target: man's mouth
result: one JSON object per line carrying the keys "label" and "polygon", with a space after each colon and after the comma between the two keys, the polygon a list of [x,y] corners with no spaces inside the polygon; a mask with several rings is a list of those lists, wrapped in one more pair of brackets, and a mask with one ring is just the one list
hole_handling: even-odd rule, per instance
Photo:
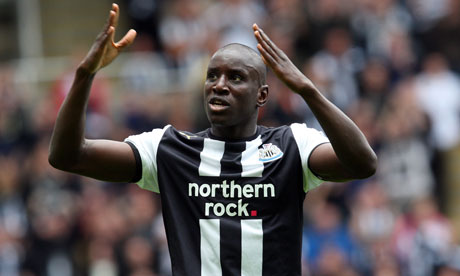
{"label": "man's mouth", "polygon": [[208,103],[210,107],[210,109],[214,111],[218,111],[223,110],[229,107],[230,105],[228,102],[222,99],[218,98],[211,98]]}

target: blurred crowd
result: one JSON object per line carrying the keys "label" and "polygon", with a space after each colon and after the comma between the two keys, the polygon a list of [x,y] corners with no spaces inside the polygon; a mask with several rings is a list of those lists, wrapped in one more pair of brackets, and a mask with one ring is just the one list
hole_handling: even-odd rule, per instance
{"label": "blurred crowd", "polygon": [[[459,157],[460,133],[460,0],[172,0],[126,0],[120,3],[122,14],[138,34],[127,59],[123,59],[115,93],[113,79],[104,78],[103,70],[94,83],[87,113],[87,137],[122,140],[129,135],[146,131],[171,123],[179,129],[197,131],[208,127],[201,96],[206,66],[212,52],[227,43],[236,42],[255,47],[251,26],[256,22],[330,100],[351,117],[364,133],[379,157],[378,173],[370,179],[345,183],[327,183],[306,195],[303,239],[303,274],[327,276],[340,275],[415,275],[460,275],[460,253],[458,235],[446,211],[455,198],[447,183]],[[72,82],[74,68],[58,76],[45,95],[34,95],[34,91],[25,91],[15,83],[16,71],[11,62],[0,63],[0,276],[58,276],[79,275],[102,276],[170,276],[170,263],[161,214],[160,196],[140,189],[134,184],[101,182],[57,171],[49,165],[47,159],[50,136],[58,110]],[[304,121],[311,127],[321,128],[305,103],[269,73],[270,100],[260,113],[260,124],[274,126]]]}

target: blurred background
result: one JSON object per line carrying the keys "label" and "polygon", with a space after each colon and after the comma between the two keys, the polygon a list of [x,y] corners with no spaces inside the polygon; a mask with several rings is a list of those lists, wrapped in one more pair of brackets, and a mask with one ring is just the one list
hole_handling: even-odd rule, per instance
{"label": "blurred background", "polygon": [[[339,184],[327,183],[307,195],[304,214],[303,275],[460,275],[460,0],[124,0],[120,0],[121,19],[117,34],[119,38],[131,27],[139,32],[135,43],[112,64],[99,73],[94,83],[87,115],[87,137],[122,140],[127,136],[171,123],[179,129],[197,131],[208,127],[201,100],[206,66],[212,52],[227,43],[237,42],[256,47],[250,26],[256,21],[329,99],[350,116],[365,134],[379,157],[378,173],[370,179]],[[158,195],[141,190],[134,184],[106,183],[56,171],[47,162],[49,140],[58,109],[71,85],[76,67],[88,50],[105,21],[111,6],[109,0],[0,0],[0,276],[53,276],[83,275],[100,276],[171,276],[169,259]],[[260,113],[260,123],[269,126],[300,122],[320,128],[305,103],[269,73],[270,101]]]}

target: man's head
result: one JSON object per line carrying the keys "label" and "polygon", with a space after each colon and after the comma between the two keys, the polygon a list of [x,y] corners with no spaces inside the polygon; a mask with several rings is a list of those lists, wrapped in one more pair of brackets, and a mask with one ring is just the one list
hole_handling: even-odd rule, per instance
{"label": "man's head", "polygon": [[261,58],[258,53],[249,47],[239,44],[229,44],[218,50],[212,57],[209,63],[205,84],[204,91],[205,108],[207,116],[213,127],[230,127],[235,128],[255,127],[257,120],[258,107],[262,106],[266,103],[268,94],[268,87],[266,84],[266,68]]}
{"label": "man's head", "polygon": [[222,52],[229,51],[236,51],[240,55],[242,59],[246,61],[245,65],[254,68],[257,72],[261,85],[266,84],[266,80],[267,68],[263,62],[261,57],[257,51],[248,46],[242,44],[236,43],[232,43],[226,45],[219,49],[214,53],[213,57]]}

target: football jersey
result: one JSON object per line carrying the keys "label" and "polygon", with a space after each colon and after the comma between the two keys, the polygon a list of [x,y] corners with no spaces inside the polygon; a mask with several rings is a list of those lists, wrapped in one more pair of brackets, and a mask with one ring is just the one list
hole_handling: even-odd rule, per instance
{"label": "football jersey", "polygon": [[141,188],[160,193],[165,227],[174,275],[230,276],[301,275],[301,253],[303,216],[302,207],[306,192],[323,182],[309,170],[308,161],[311,151],[320,144],[328,142],[327,137],[319,131],[309,128],[304,124],[293,124],[289,126],[274,128],[259,126],[254,136],[239,140],[229,140],[214,136],[209,129],[196,134],[179,131],[171,126],[128,137],[125,141],[130,144],[137,157],[139,172],[143,176],[137,183]]}

